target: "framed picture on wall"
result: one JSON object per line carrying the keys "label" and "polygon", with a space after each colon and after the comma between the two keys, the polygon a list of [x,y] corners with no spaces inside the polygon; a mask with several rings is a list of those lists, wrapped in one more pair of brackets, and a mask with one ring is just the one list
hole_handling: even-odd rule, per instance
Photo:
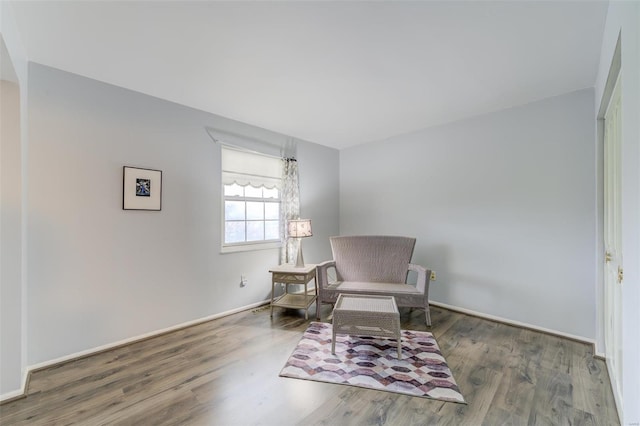
{"label": "framed picture on wall", "polygon": [[162,171],[123,166],[123,210],[146,210],[161,211],[162,187]]}

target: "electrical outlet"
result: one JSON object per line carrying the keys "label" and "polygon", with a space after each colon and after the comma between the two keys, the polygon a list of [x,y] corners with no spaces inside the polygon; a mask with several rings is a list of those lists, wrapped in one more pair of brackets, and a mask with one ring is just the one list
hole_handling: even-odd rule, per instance
{"label": "electrical outlet", "polygon": [[241,280],[240,285],[241,287],[245,287],[247,284],[248,283],[247,279],[245,275],[241,275]]}
{"label": "electrical outlet", "polygon": [[431,271],[430,280],[431,281],[435,281],[436,279],[436,273],[435,271]]}

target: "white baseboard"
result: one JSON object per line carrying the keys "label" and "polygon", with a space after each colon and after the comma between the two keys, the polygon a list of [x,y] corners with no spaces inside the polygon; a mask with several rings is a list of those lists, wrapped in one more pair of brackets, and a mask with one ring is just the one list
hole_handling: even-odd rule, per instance
{"label": "white baseboard", "polygon": [[238,308],[183,323],[173,326],[129,338],[67,355],[54,359],[28,366],[23,376],[22,388],[0,395],[0,402],[25,395],[27,383],[30,373],[53,365],[84,357],[101,352],[157,336],[163,334],[223,317],[265,305],[271,302],[269,299],[264,301],[258,302]]}
{"label": "white baseboard", "polygon": [[23,381],[22,388],[17,390],[8,392],[4,394],[0,395],[0,402],[7,400],[8,400],[21,397],[25,394],[25,389],[24,389],[26,382],[26,377]]}
{"label": "white baseboard", "polygon": [[429,301],[430,305],[441,307],[450,310],[486,319],[532,330],[554,335],[576,341],[582,342],[593,345],[595,350],[596,341],[587,337],[574,335],[567,333],[530,324],[492,315],[463,308],[434,301]]}
{"label": "white baseboard", "polygon": [[21,397],[25,395],[26,391],[26,387],[29,376],[29,372],[25,369],[22,374],[21,388],[11,391],[5,393],[0,395],[0,403],[7,400],[16,399]]}

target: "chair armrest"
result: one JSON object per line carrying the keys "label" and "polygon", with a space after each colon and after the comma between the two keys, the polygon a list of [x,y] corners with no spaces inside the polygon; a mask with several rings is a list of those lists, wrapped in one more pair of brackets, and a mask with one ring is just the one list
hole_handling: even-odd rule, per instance
{"label": "chair armrest", "polygon": [[416,288],[420,291],[427,297],[428,297],[429,284],[431,276],[431,270],[425,268],[419,265],[413,264],[409,264],[407,270],[417,272],[418,276],[417,277]]}
{"label": "chair armrest", "polygon": [[316,277],[318,284],[318,288],[320,289],[324,288],[328,286],[328,277],[327,272],[329,268],[333,267],[335,268],[335,260],[330,260],[321,263],[316,266]]}

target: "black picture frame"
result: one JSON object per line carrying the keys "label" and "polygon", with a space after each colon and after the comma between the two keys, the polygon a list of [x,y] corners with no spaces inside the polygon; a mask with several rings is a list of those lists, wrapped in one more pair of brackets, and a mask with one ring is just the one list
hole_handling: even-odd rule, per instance
{"label": "black picture frame", "polygon": [[123,191],[122,210],[136,210],[161,211],[162,205],[162,171],[160,170],[142,168],[127,166],[123,166]]}

